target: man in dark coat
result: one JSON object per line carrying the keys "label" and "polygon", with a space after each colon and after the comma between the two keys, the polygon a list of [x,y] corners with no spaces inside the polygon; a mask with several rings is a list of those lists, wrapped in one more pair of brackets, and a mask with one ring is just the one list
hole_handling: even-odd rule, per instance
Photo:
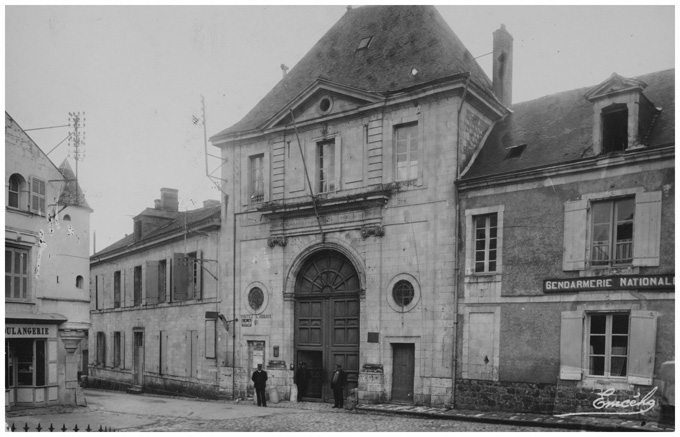
{"label": "man in dark coat", "polygon": [[297,386],[298,390],[298,394],[297,401],[300,402],[303,396],[307,396],[306,395],[307,384],[309,379],[309,372],[306,368],[306,363],[301,361],[300,366],[296,372],[295,377],[295,382]]}
{"label": "man in dark coat", "polygon": [[342,366],[340,364],[336,364],[336,369],[331,379],[331,388],[333,392],[335,404],[332,408],[343,408],[344,400],[344,387],[346,383],[346,373],[342,370]]}
{"label": "man in dark coat", "polygon": [[267,372],[262,370],[262,364],[258,364],[257,370],[253,374],[251,379],[254,383],[257,398],[257,402],[258,406],[267,407],[266,402],[265,389],[267,378]]}

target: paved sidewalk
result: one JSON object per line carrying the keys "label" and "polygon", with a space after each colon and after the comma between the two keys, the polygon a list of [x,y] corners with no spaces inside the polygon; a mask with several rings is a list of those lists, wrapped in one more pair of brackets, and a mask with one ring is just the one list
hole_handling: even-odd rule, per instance
{"label": "paved sidewalk", "polygon": [[464,410],[450,410],[419,406],[388,404],[360,404],[355,407],[358,412],[379,414],[410,415],[434,418],[502,424],[571,429],[576,429],[586,431],[600,431],[615,432],[619,431],[652,432],[674,432],[674,427],[657,423],[656,421],[645,421],[640,419],[624,418],[613,416],[577,416],[559,417],[541,414],[521,413],[487,412]]}

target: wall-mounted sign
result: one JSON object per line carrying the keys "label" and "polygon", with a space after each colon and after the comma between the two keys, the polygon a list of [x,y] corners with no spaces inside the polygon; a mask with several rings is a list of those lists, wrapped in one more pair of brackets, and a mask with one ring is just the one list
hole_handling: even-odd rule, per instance
{"label": "wall-mounted sign", "polygon": [[10,324],[5,326],[5,338],[32,338],[39,337],[56,338],[56,326],[35,325],[21,324]]}
{"label": "wall-mounted sign", "polygon": [[241,316],[240,320],[241,322],[241,326],[244,327],[252,327],[252,318],[248,317],[247,318],[242,316]]}
{"label": "wall-mounted sign", "polygon": [[611,276],[595,277],[572,279],[552,279],[544,280],[543,289],[545,293],[582,291],[636,290],[655,290],[674,291],[674,274],[669,275],[641,275]]}

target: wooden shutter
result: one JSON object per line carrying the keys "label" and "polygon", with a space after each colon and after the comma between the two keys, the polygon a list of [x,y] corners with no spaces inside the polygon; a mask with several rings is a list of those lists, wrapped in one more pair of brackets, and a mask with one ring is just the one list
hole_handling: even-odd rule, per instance
{"label": "wooden shutter", "polygon": [[173,264],[172,268],[173,282],[172,286],[173,288],[173,301],[186,301],[187,299],[189,284],[189,264],[186,259],[186,254],[182,253],[173,253]]}
{"label": "wooden shutter", "polygon": [[564,243],[563,270],[568,271],[585,269],[586,240],[587,218],[587,208],[588,204],[587,200],[565,202],[564,233]]}
{"label": "wooden shutter", "polygon": [[340,186],[342,178],[341,179],[342,163],[342,156],[341,137],[337,135],[334,140],[334,187],[334,191],[341,191],[341,186]]}
{"label": "wooden shutter", "polygon": [[195,296],[194,297],[199,300],[203,300],[203,289],[204,291],[203,282],[203,271],[204,267],[203,260],[203,254],[202,250],[197,250],[197,259],[199,260],[197,268],[197,280]]}
{"label": "wooden shutter", "polygon": [[133,306],[134,302],[134,266],[128,270],[131,272],[130,275],[126,275],[126,290],[125,297],[127,306]]}
{"label": "wooden shutter", "polygon": [[636,197],[634,224],[633,251],[633,266],[659,266],[660,262],[660,243],[661,221],[661,203],[662,193],[660,192],[639,193]]}
{"label": "wooden shutter", "polygon": [[146,295],[146,304],[157,304],[159,300],[158,268],[159,262],[157,261],[146,261],[146,279],[145,283]]}
{"label": "wooden shutter", "polygon": [[583,327],[584,311],[568,311],[561,314],[560,358],[560,379],[567,380],[581,380],[582,376]]}
{"label": "wooden shutter", "polygon": [[647,385],[652,385],[654,370],[655,353],[656,349],[657,312],[649,311],[631,311],[630,331],[628,363],[628,382],[632,384]]}
{"label": "wooden shutter", "polygon": [[125,336],[125,332],[121,330],[120,335],[120,365],[122,369],[125,369],[126,361],[125,357],[126,359]]}

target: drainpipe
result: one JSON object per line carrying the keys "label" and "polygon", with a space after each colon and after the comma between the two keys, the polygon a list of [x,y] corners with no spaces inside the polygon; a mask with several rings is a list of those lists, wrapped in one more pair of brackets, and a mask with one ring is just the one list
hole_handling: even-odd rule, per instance
{"label": "drainpipe", "polygon": [[457,369],[457,340],[458,318],[459,268],[459,237],[458,232],[460,225],[460,210],[458,194],[458,184],[460,176],[460,160],[461,120],[461,115],[471,77],[469,71],[468,74],[457,115],[456,161],[456,174],[453,185],[454,189],[453,196],[455,207],[454,240],[454,252],[453,256],[454,262],[454,282],[453,305],[454,316],[452,358],[452,409],[454,406],[456,381],[455,381]]}

